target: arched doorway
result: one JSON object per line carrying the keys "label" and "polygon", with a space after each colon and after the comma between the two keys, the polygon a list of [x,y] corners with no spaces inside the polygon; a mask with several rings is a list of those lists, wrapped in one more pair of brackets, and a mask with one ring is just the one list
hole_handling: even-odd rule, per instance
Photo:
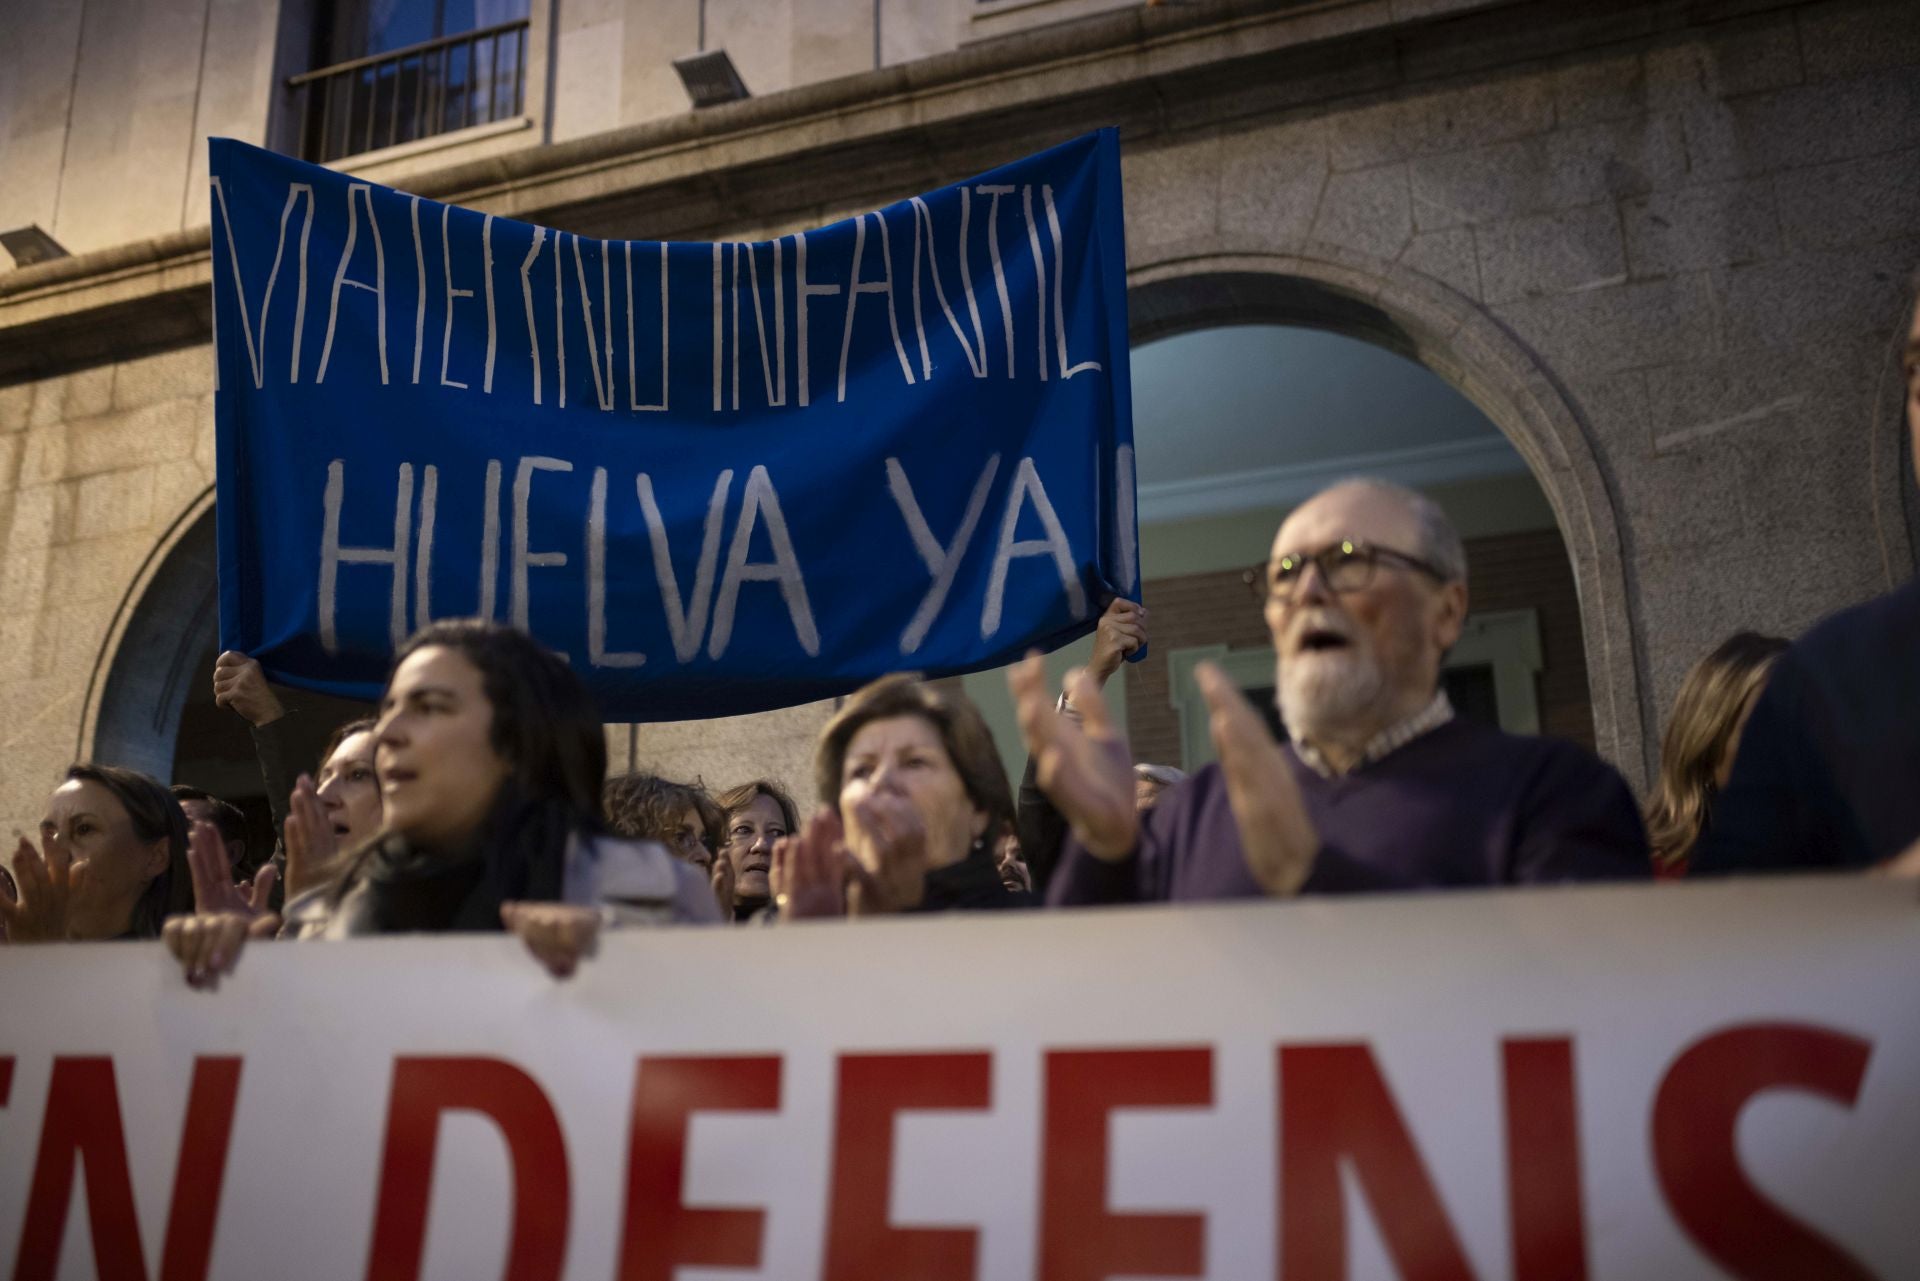
{"label": "arched doorway", "polygon": [[[191,784],[236,803],[249,817],[249,848],[271,849],[275,836],[250,730],[241,716],[213,702],[212,675],[218,640],[217,558],[211,489],[188,508],[158,544],[122,602],[91,682],[76,757],[135,767],[165,782]],[[367,712],[364,704],[275,687],[290,717],[284,727],[296,762],[312,762],[337,724]]]}
{"label": "arched doorway", "polygon": [[1207,328],[1264,323],[1324,330],[1369,342],[1423,365],[1468,398],[1510,440],[1548,503],[1566,548],[1578,599],[1595,746],[1638,787],[1650,776],[1655,747],[1644,727],[1658,723],[1646,697],[1629,609],[1614,500],[1583,426],[1549,370],[1494,320],[1468,299],[1416,272],[1341,250],[1327,259],[1264,253],[1191,254],[1135,266],[1130,273],[1130,324],[1135,345]]}

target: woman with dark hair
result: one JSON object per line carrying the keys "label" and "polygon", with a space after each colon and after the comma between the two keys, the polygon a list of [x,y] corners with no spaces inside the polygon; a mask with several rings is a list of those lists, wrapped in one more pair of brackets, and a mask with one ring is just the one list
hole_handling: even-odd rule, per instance
{"label": "woman with dark hair", "polygon": [[766,907],[772,899],[770,876],[774,848],[778,841],[800,829],[796,804],[786,791],[768,779],[757,779],[724,791],[716,798],[724,813],[724,841],[719,855],[730,871],[726,877],[730,892],[722,896],[722,904],[736,920],[747,920]]}
{"label": "woman with dark hair", "polygon": [[816,785],[823,808],[797,837],[779,843],[775,852],[776,905],[785,917],[1008,908],[1034,905],[1033,895],[1004,885],[993,848],[995,837],[1010,825],[1014,810],[1010,788],[988,726],[967,700],[907,674],[878,679],[853,695],[822,731],[816,751]]}
{"label": "woman with dark hair", "polygon": [[[602,723],[586,689],[567,665],[521,631],[476,619],[431,623],[397,653],[373,736],[384,813],[380,828],[366,844],[343,855],[312,934],[326,938],[410,932],[512,931],[557,973],[568,973],[603,925],[716,920],[718,914],[704,878],[656,844],[606,836],[600,810],[606,761]],[[240,913],[168,922],[167,941],[195,981],[232,967],[247,925]],[[289,821],[289,849],[297,837],[323,858],[333,834],[309,799],[298,794]]]}
{"label": "woman with dark hair", "polygon": [[1777,658],[1789,648],[1784,639],[1740,631],[1694,665],[1684,679],[1662,741],[1662,756],[1657,786],[1647,808],[1647,826],[1656,876],[1668,878],[1685,875],[1691,853],[1710,825],[1713,802],[1730,777],[1743,728]]}
{"label": "woman with dark hair", "polygon": [[40,847],[23,835],[15,852],[15,883],[0,892],[0,921],[8,942],[85,941],[159,937],[167,912],[185,908],[191,900],[186,866],[187,826],[181,807],[166,787],[143,773],[119,767],[82,763],[69,766],[63,783],[50,794],[40,826]]}

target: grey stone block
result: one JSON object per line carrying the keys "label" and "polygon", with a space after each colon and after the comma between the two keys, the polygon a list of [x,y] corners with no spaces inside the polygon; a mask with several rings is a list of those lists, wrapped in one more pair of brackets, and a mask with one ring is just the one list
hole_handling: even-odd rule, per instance
{"label": "grey stone block", "polygon": [[214,474],[191,459],[166,462],[155,470],[153,507],[158,520],[169,521],[182,513],[205,493],[214,481]]}
{"label": "grey stone block", "polygon": [[[19,479],[20,467],[25,450],[26,434],[15,432],[0,437],[0,502],[9,499]],[[0,518],[0,529],[6,528],[6,521]]]}
{"label": "grey stone block", "polygon": [[1773,185],[1764,178],[1687,187],[1625,202],[1621,205],[1629,267],[1635,276],[1661,275],[1679,271],[1736,264],[1777,256],[1782,248]]}
{"label": "grey stone block", "polygon": [[15,493],[6,547],[9,552],[46,547],[71,536],[72,516],[74,506],[72,490],[66,485],[50,484],[24,485]]}
{"label": "grey stone block", "polygon": [[67,455],[68,434],[66,428],[62,426],[37,427],[27,431],[19,473],[19,483],[24,486],[43,484],[60,480],[67,474]]}
{"label": "grey stone block", "polygon": [[1813,360],[1850,360],[1858,342],[1890,343],[1894,326],[1910,314],[1911,296],[1907,286],[1913,263],[1920,262],[1920,234],[1906,239],[1825,252],[1809,252],[1715,272],[1714,279],[1728,352],[1766,352]]}
{"label": "grey stone block", "polygon": [[1647,113],[1648,105],[1645,65],[1640,52],[1582,54],[1567,60],[1548,74],[1558,126],[1565,127],[1633,117]]}
{"label": "grey stone block", "polygon": [[[47,547],[10,549],[5,558],[0,560],[0,596],[8,601],[10,610],[24,616],[31,616],[40,612],[46,601],[52,555]],[[60,582],[62,592],[67,584]]]}
{"label": "grey stone block", "polygon": [[[33,614],[0,616],[0,708],[19,699],[7,699],[5,694],[23,692],[23,687],[30,687],[35,643],[38,632],[38,612]],[[9,742],[9,787],[14,787],[15,771],[21,769],[21,763],[13,752],[14,744]],[[34,812],[21,826],[29,831],[38,821],[39,814]],[[23,798],[17,803],[34,804],[41,798]],[[30,723],[30,717],[20,720],[8,720],[8,724]],[[28,790],[45,794],[37,786]]]}
{"label": "grey stone block", "polygon": [[1692,358],[1717,356],[1719,343],[1712,297],[1703,272],[1646,282],[1638,282],[1569,294],[1521,299],[1493,306],[1494,313],[1524,342],[1533,347],[1560,375],[1587,377]]}
{"label": "grey stone block", "polygon": [[1483,296],[1473,229],[1462,227],[1414,235],[1409,241],[1399,260],[1402,265],[1421,272],[1459,292],[1477,300]]}
{"label": "grey stone block", "polygon": [[1397,257],[1412,236],[1412,216],[1407,171],[1404,165],[1390,165],[1375,169],[1333,174],[1328,179],[1313,226],[1313,238],[1384,258]]}
{"label": "grey stone block", "polygon": [[1800,83],[1803,77],[1799,46],[1791,15],[1778,14],[1687,31],[1674,42],[1650,49],[1646,55],[1646,86],[1648,106],[1655,110],[1682,108],[1706,99],[1724,99]]}
{"label": "grey stone block", "polygon": [[1755,362],[1736,358],[1659,366],[1644,371],[1647,389],[1649,446],[1654,455],[1689,453],[1708,455],[1741,448],[1741,442],[1767,426],[1794,422],[1813,398],[1805,367],[1797,362]]}
{"label": "grey stone block", "polygon": [[29,427],[47,427],[59,423],[62,419],[64,397],[64,378],[57,377],[33,383],[34,393],[29,415]]}
{"label": "grey stone block", "polygon": [[211,391],[213,383],[213,356],[211,345],[188,348],[126,362],[116,368],[112,402],[116,408],[129,409],[165,400],[198,397]]}
{"label": "grey stone block", "polygon": [[1125,211],[1127,244],[1144,246],[1195,239],[1212,232],[1217,224],[1219,176],[1217,137],[1184,140],[1181,146],[1127,152],[1122,160],[1127,196]]}
{"label": "grey stone block", "polygon": [[1829,80],[1739,100],[1729,105],[1739,134],[1753,146],[1768,169],[1809,166],[1920,145],[1920,77],[1902,69],[1841,80]]}
{"label": "grey stone block", "polygon": [[66,376],[62,406],[62,417],[69,421],[105,413],[111,407],[114,370],[110,365],[78,371]]}
{"label": "grey stone block", "polygon": [[0,387],[0,432],[9,433],[21,431],[28,423],[34,397],[33,384],[17,384],[12,386]]}
{"label": "grey stone block", "polygon": [[1593,289],[1626,280],[1626,263],[1618,212],[1613,204],[1603,203],[1576,210],[1493,223],[1475,229],[1485,300],[1491,303],[1527,296]]}
{"label": "grey stone block", "polygon": [[1324,125],[1317,120],[1227,133],[1220,138],[1219,222],[1223,234],[1253,233],[1281,241],[1303,237],[1310,232],[1315,212],[1328,179],[1328,150]]}
{"label": "grey stone block", "polygon": [[1544,132],[1553,127],[1553,99],[1548,82],[1536,76],[1504,76],[1485,81],[1431,89],[1342,113],[1331,120],[1331,156],[1334,169],[1368,168],[1418,156],[1450,152]]}
{"label": "grey stone block", "polygon": [[109,537],[64,543],[52,548],[48,556],[49,580],[57,585],[61,603],[72,604],[103,600],[116,605],[152,549],[153,531],[141,529]]}
{"label": "grey stone block", "polygon": [[80,476],[192,457],[200,426],[198,401],[170,399],[128,411],[68,424],[66,476]]}
{"label": "grey stone block", "polygon": [[78,480],[74,488],[73,538],[89,539],[145,528],[154,521],[154,471],[150,467],[92,475]]}
{"label": "grey stone block", "polygon": [[1776,178],[1781,222],[1788,243],[1795,247],[1829,249],[1902,237],[1920,231],[1920,148],[1785,173]]}
{"label": "grey stone block", "polygon": [[1715,551],[1737,545],[1745,534],[1744,513],[1733,470],[1713,450],[1642,458],[1621,464],[1619,486],[1625,519],[1632,529],[1637,557],[1674,549],[1710,557]]}
{"label": "grey stone block", "polygon": [[1920,67],[1920,9],[1909,0],[1888,0],[1884,3],[1816,6],[1802,9],[1797,16],[1806,74],[1811,79],[1845,76],[1897,67]]}
{"label": "grey stone block", "polygon": [[1560,130],[1543,137],[1413,161],[1410,166],[1416,228],[1426,230],[1512,218],[1640,195],[1683,182],[1687,171],[1685,143],[1676,118],[1645,115],[1635,119]]}

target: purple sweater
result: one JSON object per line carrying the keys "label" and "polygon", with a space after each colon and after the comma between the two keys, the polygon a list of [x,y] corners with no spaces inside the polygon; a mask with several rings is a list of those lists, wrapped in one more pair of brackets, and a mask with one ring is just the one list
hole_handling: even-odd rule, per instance
{"label": "purple sweater", "polygon": [[[1627,784],[1615,770],[1569,742],[1507,734],[1456,718],[1347,776],[1325,779],[1289,749],[1285,752],[1322,845],[1302,893],[1316,893],[1612,879],[1641,879],[1650,876],[1649,853],[1639,811]],[[1070,839],[1049,890],[1053,906],[1142,901],[1194,901],[1265,896],[1247,867],[1220,767],[1215,763],[1166,793],[1145,817],[1135,854],[1117,863],[1102,862]]]}

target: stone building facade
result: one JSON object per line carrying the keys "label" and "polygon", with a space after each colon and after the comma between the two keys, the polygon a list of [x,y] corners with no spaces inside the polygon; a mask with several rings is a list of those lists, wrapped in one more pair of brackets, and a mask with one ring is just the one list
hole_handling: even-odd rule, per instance
{"label": "stone building facade", "polygon": [[[432,197],[595,236],[748,240],[824,223],[942,184],[1103,124],[1122,129],[1133,330],[1137,342],[1225,323],[1283,322],[1355,336],[1417,360],[1470,398],[1519,450],[1566,549],[1553,635],[1578,638],[1580,685],[1541,690],[1546,716],[1644,782],[1662,718],[1689,663],[1740,626],[1790,634],[1913,573],[1916,511],[1893,358],[1920,252],[1920,8],[1900,0],[1188,0],[530,0],[523,109],[509,118],[338,162],[356,173]],[[299,129],[283,82],[308,68],[318,0],[24,0],[0,59],[0,229],[39,225],[72,255],[0,273],[0,821],[24,829],[67,760],[97,755],[168,773],[210,633],[212,436],[205,135],[291,147]],[[700,725],[608,727],[616,767],[667,760],[718,783],[763,770],[802,786],[818,707]],[[754,97],[692,112],[669,58],[724,46]],[[1139,732],[1165,736],[1166,669],[1127,672]]]}

